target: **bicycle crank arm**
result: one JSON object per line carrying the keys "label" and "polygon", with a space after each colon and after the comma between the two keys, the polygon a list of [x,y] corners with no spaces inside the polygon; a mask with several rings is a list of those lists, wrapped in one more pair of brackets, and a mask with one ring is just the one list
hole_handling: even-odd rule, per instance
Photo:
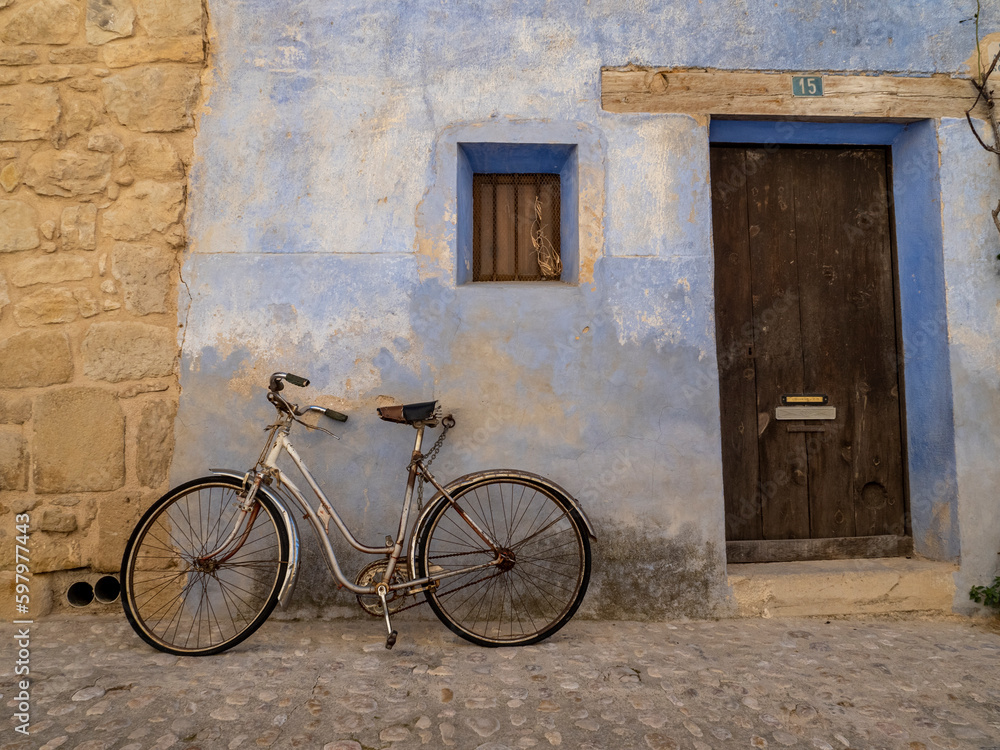
{"label": "bicycle crank arm", "polygon": [[388,592],[388,587],[385,583],[381,583],[377,586],[376,591],[381,601],[388,634],[385,647],[391,650],[397,641],[398,632],[392,629],[389,613],[389,607],[385,597]]}

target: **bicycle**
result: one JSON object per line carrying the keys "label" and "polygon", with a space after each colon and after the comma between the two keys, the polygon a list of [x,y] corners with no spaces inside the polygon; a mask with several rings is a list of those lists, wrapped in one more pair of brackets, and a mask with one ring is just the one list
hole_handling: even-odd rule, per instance
{"label": "bicycle", "polygon": [[[576,500],[556,483],[519,469],[473,472],[442,486],[428,469],[456,420],[442,412],[436,401],[377,408],[381,420],[414,426],[416,434],[397,531],[380,546],[361,544],[347,526],[288,439],[293,422],[332,434],[301,419],[312,411],[343,423],[348,416],[314,404],[300,408],[281,395],[285,382],[305,388],[309,379],[278,371],[270,377],[267,397],[278,413],[256,464],[246,473],[220,469],[171,489],[145,512],[132,533],[123,556],[121,575],[123,608],[130,625],[144,641],[158,650],[177,655],[214,655],[241,643],[262,625],[277,604],[288,606],[299,571],[299,536],[292,508],[300,510],[311,526],[336,583],[354,593],[364,610],[385,620],[387,650],[397,642],[390,616],[424,602],[406,603],[421,592],[438,618],[456,635],[485,647],[528,645],[542,641],[562,628],[579,608],[589,584],[593,527]],[[349,544],[362,553],[379,557],[349,580],[342,571],[331,542],[330,521]],[[319,502],[316,509],[277,463],[282,454],[291,459]],[[425,481],[437,490],[426,506],[421,508],[405,545],[415,486],[420,507]],[[442,432],[428,454],[421,453],[424,430],[441,425]]]}

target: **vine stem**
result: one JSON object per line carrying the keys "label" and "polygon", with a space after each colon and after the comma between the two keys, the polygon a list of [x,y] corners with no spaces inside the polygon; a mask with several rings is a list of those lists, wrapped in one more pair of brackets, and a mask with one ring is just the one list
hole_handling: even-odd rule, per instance
{"label": "vine stem", "polygon": [[[984,74],[982,66],[982,45],[979,32],[979,19],[981,11],[981,0],[977,0],[977,10],[975,16],[976,49],[978,77],[971,80],[978,93],[976,100],[966,113],[966,119],[976,139],[985,150],[996,155],[1000,161],[1000,125],[997,118],[997,113],[992,89],[989,83],[989,79],[1000,61],[1000,51],[995,55],[988,70]],[[993,136],[993,145],[989,146],[983,140],[976,128],[971,117],[971,113],[979,103],[981,99],[985,101],[987,107],[989,122]],[[991,213],[994,224],[1000,234],[1000,200],[996,208]]]}

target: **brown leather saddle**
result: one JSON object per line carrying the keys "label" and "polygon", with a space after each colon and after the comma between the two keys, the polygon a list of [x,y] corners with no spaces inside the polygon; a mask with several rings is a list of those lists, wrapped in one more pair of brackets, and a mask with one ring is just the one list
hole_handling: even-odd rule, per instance
{"label": "brown leather saddle", "polygon": [[434,401],[376,408],[380,418],[384,420],[397,423],[412,424],[416,422],[427,421],[433,419],[438,402]]}

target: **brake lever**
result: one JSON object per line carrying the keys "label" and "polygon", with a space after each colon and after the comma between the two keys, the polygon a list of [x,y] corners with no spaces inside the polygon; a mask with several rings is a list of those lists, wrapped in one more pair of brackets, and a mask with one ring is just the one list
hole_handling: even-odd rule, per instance
{"label": "brake lever", "polygon": [[[319,406],[312,405],[301,409],[295,407],[293,416],[293,420],[312,430],[318,430],[330,435],[336,439],[340,440],[339,436],[318,425],[310,425],[298,418],[310,412],[319,412],[331,418],[336,419],[336,417],[332,417],[329,412],[333,411]],[[337,421],[346,421],[347,417],[334,411],[334,413],[345,418]]]}
{"label": "brake lever", "polygon": [[318,425],[311,425],[303,421],[297,416],[293,414],[291,417],[292,421],[300,424],[310,430],[317,430],[325,433],[340,441],[341,437]]}

